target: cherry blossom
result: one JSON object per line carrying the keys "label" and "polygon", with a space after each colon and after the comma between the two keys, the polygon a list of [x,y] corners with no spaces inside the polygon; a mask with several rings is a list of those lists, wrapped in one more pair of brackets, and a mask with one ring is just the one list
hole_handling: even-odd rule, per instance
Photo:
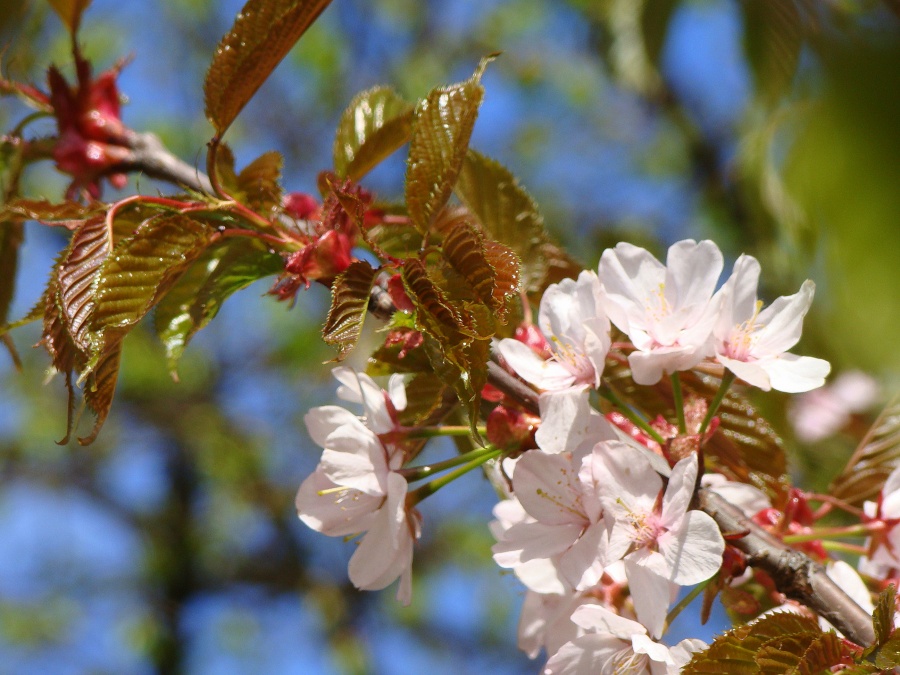
{"label": "cherry blossom", "polygon": [[760,268],[758,261],[751,256],[743,255],[736,261],[732,274],[720,291],[720,311],[714,330],[716,359],[735,375],[750,384],[766,391],[772,389],[792,393],[808,391],[823,385],[831,364],[821,359],[787,353],[800,339],[803,320],[812,302],[815,286],[811,280],[804,281],[799,292],[791,296],[780,297],[766,309],[762,310],[762,302],[756,299]]}
{"label": "cherry blossom", "polygon": [[634,382],[647,386],[658,382],[664,374],[691,368],[712,354],[711,334],[715,317],[715,306],[711,301],[723,264],[722,253],[712,241],[683,240],[669,248],[665,267],[645,249],[624,243],[603,252],[599,266],[599,277],[604,293],[604,306],[611,322],[628,335],[636,350],[628,356]]}
{"label": "cherry blossom", "polygon": [[383,444],[376,431],[388,431],[392,428],[391,413],[396,404],[405,405],[405,395],[395,381],[391,395],[378,388],[371,378],[340,367],[334,374],[342,383],[339,393],[343,398],[362,403],[367,412],[364,421],[345,409],[337,406],[325,406],[312,409],[305,418],[307,428],[314,441],[325,449],[315,471],[301,485],[295,501],[299,517],[309,527],[330,536],[344,536],[366,532],[349,564],[350,579],[358,588],[378,591],[400,576],[398,599],[407,605],[411,598],[411,568],[413,545],[420,535],[420,519],[416,511],[406,508],[407,482],[397,471],[404,462],[403,448]]}
{"label": "cherry blossom", "polygon": [[498,349],[509,366],[522,378],[542,390],[554,391],[583,386],[598,387],[610,344],[610,325],[601,305],[600,286],[596,274],[584,270],[576,280],[567,279],[549,286],[542,297],[539,314],[539,326],[548,343],[552,354],[548,360],[544,358],[525,342],[509,338],[500,341]]}
{"label": "cherry blossom", "polygon": [[708,579],[721,567],[725,542],[714,520],[700,510],[687,510],[694,492],[698,471],[696,454],[677,462],[661,500],[662,481],[639,450],[623,443],[598,444],[594,452],[601,455],[595,463],[601,498],[607,517],[613,519],[606,558],[612,560],[623,558],[638,618],[646,625],[651,635],[658,637],[661,633],[669,600],[673,592],[672,585],[692,585]]}
{"label": "cherry blossom", "polygon": [[[500,535],[493,549],[495,562],[502,567],[517,570],[537,560],[550,560],[558,575],[558,579],[541,579],[554,587],[549,592],[559,592],[561,579],[576,590],[592,586],[598,582],[603,572],[604,561],[600,556],[610,532],[603,518],[596,480],[592,468],[592,456],[588,455],[579,467],[568,454],[547,454],[539,450],[532,450],[525,453],[516,466],[512,481],[515,498],[527,516],[509,520],[509,528],[495,527],[495,533]],[[532,591],[548,592],[547,584],[531,584]],[[546,563],[537,563],[546,572]],[[527,585],[530,579],[519,575]]]}
{"label": "cherry blossom", "polygon": [[676,674],[689,662],[693,653],[706,648],[707,644],[695,639],[687,639],[670,648],[651,639],[642,624],[620,616],[598,605],[582,605],[572,613],[572,621],[586,630],[585,634],[564,645],[549,659],[544,671],[544,675],[616,675],[622,673],[633,675],[647,674],[651,675]]}
{"label": "cherry blossom", "polygon": [[789,417],[798,439],[809,444],[831,436],[849,423],[853,414],[864,412],[876,402],[880,394],[878,383],[870,375],[858,370],[850,370],[842,373],[824,387],[804,393],[795,398],[789,412]]}
{"label": "cherry blossom", "polygon": [[861,559],[859,569],[863,573],[876,578],[886,578],[895,570],[900,567],[900,528],[897,527],[900,522],[900,466],[891,472],[882,488],[877,502],[866,501],[863,506],[866,517],[871,521],[882,521],[886,528],[869,539],[866,544],[868,555]]}

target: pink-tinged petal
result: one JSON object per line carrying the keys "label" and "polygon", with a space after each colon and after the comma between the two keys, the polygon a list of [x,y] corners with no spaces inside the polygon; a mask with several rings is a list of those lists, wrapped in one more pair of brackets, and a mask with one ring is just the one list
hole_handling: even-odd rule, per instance
{"label": "pink-tinged petal", "polygon": [[388,472],[386,452],[378,438],[357,420],[355,425],[347,424],[337,429],[328,436],[320,465],[326,476],[336,484],[354,488],[371,495],[385,495]]}
{"label": "pink-tinged petal", "polygon": [[679,461],[673,468],[665,493],[662,506],[661,525],[669,529],[677,527],[687,511],[694,494],[698,471],[698,459],[694,453]]}
{"label": "pink-tinged petal", "polygon": [[367,530],[370,526],[375,513],[385,500],[381,497],[374,497],[350,488],[340,489],[320,471],[316,471],[304,480],[299,489],[295,501],[299,519],[312,529],[330,536],[347,536]]}
{"label": "pink-tinged petal", "polygon": [[583,527],[586,519],[581,503],[581,491],[576,469],[568,458],[560,455],[551,455],[538,450],[530,450],[523,455],[516,467],[513,483],[514,493],[528,514],[545,524],[551,525],[578,524]]}
{"label": "pink-tinged petal", "polygon": [[[360,543],[358,548],[351,558],[348,570],[351,582],[358,588],[365,590],[381,590],[410,569],[412,561],[415,524],[410,522],[405,511],[405,489],[396,489],[389,492],[387,501],[376,513],[371,527]],[[400,599],[408,601],[408,596]]]}
{"label": "pink-tinged petal", "polygon": [[661,636],[665,625],[665,621],[672,594],[672,584],[666,579],[651,571],[646,567],[626,558],[625,563],[625,569],[637,619],[646,629],[650,636],[657,639]]}
{"label": "pink-tinged petal", "polygon": [[616,437],[609,423],[591,406],[586,388],[543,393],[540,397],[539,404],[542,422],[535,436],[535,440],[542,451],[553,455],[567,451],[578,455],[585,445],[592,447],[596,443],[602,440],[611,440]]}
{"label": "pink-tinged petal", "polygon": [[498,344],[497,349],[508,365],[525,381],[541,389],[554,390],[568,388],[575,384],[575,376],[559,362],[552,360],[545,360],[539,356],[529,347],[523,343],[510,338],[505,338]]}
{"label": "pink-tinged petal", "polygon": [[720,353],[716,353],[716,358],[722,365],[733,373],[740,379],[764,391],[768,391],[772,388],[769,376],[767,372],[762,366],[762,362],[755,361],[751,362],[743,361],[729,358]]}
{"label": "pink-tinged petal", "polygon": [[620,441],[612,441],[598,444],[593,451],[596,464],[594,474],[597,478],[601,498],[606,509],[615,515],[644,514],[652,511],[662,486],[662,480],[653,470],[649,462],[640,451]]}
{"label": "pink-tinged petal", "polygon": [[307,430],[314,442],[321,447],[325,447],[328,435],[342,425],[351,424],[354,420],[358,421],[355,415],[343,408],[336,406],[322,406],[311,409],[305,416],[304,420]]}
{"label": "pink-tinged petal", "polygon": [[679,530],[666,532],[658,539],[659,551],[664,557],[670,572],[668,576],[669,580],[679,585],[693,585],[710,578],[721,567],[724,548],[724,540],[716,523],[708,514],[698,510],[692,510],[687,513]]}
{"label": "pink-tinged petal", "polygon": [[735,263],[732,274],[720,290],[721,305],[715,331],[716,337],[720,340],[727,340],[733,328],[752,318],[757,310],[756,306],[759,276],[761,272],[759,263],[754,257],[747,255],[741,255]]}
{"label": "pink-tinged petal", "polygon": [[810,279],[803,283],[799,292],[793,295],[780,297],[767,308],[760,312],[757,322],[762,325],[758,333],[758,339],[753,351],[760,357],[779,354],[793,347],[799,340],[802,333],[802,324],[813,300],[815,285]]}
{"label": "pink-tinged petal", "polygon": [[772,388],[776,390],[788,393],[796,393],[809,391],[823,385],[831,367],[829,362],[821,359],[785,353],[776,358],[763,360],[758,363],[766,371]]}
{"label": "pink-tinged petal", "polygon": [[504,534],[503,539],[492,547],[493,557],[496,563],[502,568],[514,568],[518,565],[533,560],[549,559],[567,550],[579,537],[583,528],[578,524],[549,525],[538,522],[525,522],[513,526]]}
{"label": "pink-tinged petal", "polygon": [[588,633],[562,646],[548,661],[543,671],[543,675],[614,675],[615,671],[610,666],[617,658],[621,654],[623,660],[628,658],[631,648],[630,644],[608,634]]}
{"label": "pink-tinged petal", "polygon": [[603,562],[600,558],[602,549],[601,544],[608,536],[606,525],[601,522],[588,527],[568,550],[561,554],[559,558],[558,566],[565,579],[577,590],[584,590],[598,584],[604,572]]}

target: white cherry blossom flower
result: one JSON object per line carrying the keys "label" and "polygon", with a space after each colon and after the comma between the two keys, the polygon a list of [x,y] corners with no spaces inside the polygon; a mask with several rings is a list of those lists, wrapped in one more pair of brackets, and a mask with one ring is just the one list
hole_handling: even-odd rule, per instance
{"label": "white cherry blossom flower", "polygon": [[673,469],[667,486],[661,500],[662,481],[639,450],[627,444],[598,444],[595,454],[602,453],[601,461],[596,462],[601,498],[607,518],[613,520],[606,560],[623,558],[638,619],[647,627],[651,635],[657,637],[661,634],[667,608],[673,592],[672,585],[692,585],[710,578],[721,566],[724,549],[724,540],[714,520],[701,510],[687,510],[694,492],[698,470],[697,457],[693,454],[677,463]]}
{"label": "white cherry blossom flower", "polygon": [[604,293],[604,305],[611,322],[628,335],[637,350],[628,356],[634,382],[644,385],[655,384],[666,373],[690,369],[712,353],[711,334],[715,317],[715,305],[711,302],[723,265],[723,257],[717,246],[711,241],[684,240],[673,245],[669,248],[665,267],[645,249],[624,243],[603,252],[599,266],[599,277]]}
{"label": "white cherry blossom flower", "polygon": [[583,271],[576,280],[566,279],[547,288],[541,300],[538,324],[548,343],[552,354],[551,359],[544,359],[523,342],[509,338],[499,341],[498,350],[511,368],[526,381],[543,390],[556,391],[576,387],[598,387],[610,345],[610,324],[601,306],[599,281],[593,272]]}
{"label": "white cherry blossom flower", "polygon": [[353,403],[362,404],[364,412],[364,420],[367,426],[377,434],[384,434],[397,428],[397,412],[405,409],[407,404],[405,387],[402,374],[395,374],[390,377],[387,390],[383,390],[370,376],[347,367],[338,367],[333,369],[332,374],[341,383],[336,392],[340,399]]}
{"label": "white cherry blossom flower", "polygon": [[617,615],[598,605],[582,605],[573,612],[572,621],[583,628],[586,632],[560,648],[548,661],[544,671],[545,675],[676,675],[690,660],[693,653],[707,647],[701,640],[688,639],[671,648],[654,641],[648,636],[646,627],[640,623]]}
{"label": "white cherry blossom flower", "polygon": [[743,255],[736,261],[732,274],[720,291],[720,312],[714,330],[716,359],[738,377],[750,384],[766,391],[773,389],[789,393],[804,392],[821,386],[830,370],[830,363],[821,359],[796,355],[786,352],[800,340],[803,320],[812,302],[815,286],[811,280],[804,281],[799,292],[793,295],[780,297],[767,308],[762,310],[762,302],[756,299],[760,268],[758,261],[751,256]]}
{"label": "white cherry blossom flower", "polygon": [[[500,535],[498,543],[493,548],[494,558],[498,565],[519,571],[527,564],[535,565],[534,561],[550,560],[559,578],[577,590],[597,584],[603,572],[604,562],[600,556],[609,535],[598,496],[598,487],[591,469],[591,456],[586,456],[580,468],[568,454],[547,454],[537,449],[525,453],[517,463],[512,481],[515,498],[526,515],[505,529],[494,528]],[[555,593],[560,582],[545,575],[544,581],[553,585]],[[547,586],[531,584],[532,591],[547,592]],[[531,575],[519,575],[527,585]]]}
{"label": "white cherry blossom flower", "polygon": [[314,441],[325,449],[315,471],[301,485],[296,498],[296,505],[300,519],[309,527],[330,536],[345,536],[366,532],[350,561],[349,570],[351,581],[363,590],[378,590],[401,578],[397,599],[407,605],[411,597],[411,568],[413,545],[420,535],[420,521],[417,512],[406,507],[407,481],[397,471],[404,462],[403,449],[383,444],[375,430],[388,431],[392,398],[380,390],[373,391],[371,379],[343,368],[335,375],[345,386],[344,395],[363,403],[367,411],[364,421],[345,409],[335,406],[314,407],[305,417],[306,425]]}
{"label": "white cherry blossom flower", "polygon": [[900,466],[891,472],[882,488],[877,502],[867,501],[862,505],[867,519],[885,521],[886,529],[869,538],[865,544],[869,554],[860,560],[859,569],[862,573],[880,579],[886,578],[900,567],[900,506]]}

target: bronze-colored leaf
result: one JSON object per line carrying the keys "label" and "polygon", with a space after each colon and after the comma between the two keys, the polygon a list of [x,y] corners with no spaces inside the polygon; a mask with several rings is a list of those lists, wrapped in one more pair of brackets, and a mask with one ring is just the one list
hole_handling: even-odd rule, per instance
{"label": "bronze-colored leaf", "polygon": [[398,418],[400,423],[406,426],[422,426],[434,424],[446,415],[450,403],[455,403],[456,397],[451,387],[442,379],[431,372],[423,372],[415,375],[406,386],[407,400],[407,407],[399,413]]}
{"label": "bronze-colored leaf", "polygon": [[265,153],[246,166],[236,178],[237,189],[242,196],[245,204],[264,216],[270,216],[273,211],[280,207],[282,198],[281,175],[283,164],[283,159],[280,153],[273,151]]}
{"label": "bronze-colored leaf", "polygon": [[520,275],[521,271],[521,262],[518,256],[508,247],[496,241],[485,241],[484,246],[485,258],[493,270],[493,306],[497,308],[498,315],[505,321],[507,301],[518,293],[521,283]]}
{"label": "bronze-colored leaf", "polygon": [[335,279],[332,289],[332,304],[322,332],[325,342],[338,346],[339,352],[334,361],[341,361],[353,348],[359,339],[367,310],[371,289],[379,271],[362,259],[351,263],[349,267]]}
{"label": "bronze-colored leaf", "polygon": [[219,136],[223,134],[246,104],[295,43],[328,5],[331,0],[249,0],[238,14],[230,32],[224,36],[218,46],[204,84],[206,114]]}
{"label": "bronze-colored leaf", "polygon": [[339,176],[359,180],[380,162],[409,140],[411,133],[414,107],[390,88],[378,86],[360,93],[352,100],[340,119],[335,137],[333,154],[335,171]]}
{"label": "bronze-colored leaf", "polygon": [[535,202],[510,171],[498,162],[470,149],[467,154],[454,189],[457,195],[478,220],[491,238],[511,248],[522,260],[522,277],[526,290],[534,292],[539,290],[547,271],[547,264],[541,248],[548,242],[543,219]]}
{"label": "bronze-colored leaf", "polygon": [[844,657],[841,640],[835,633],[806,632],[774,638],[762,645],[756,655],[756,661],[760,668],[760,673],[772,675],[781,675],[788,673],[799,675],[819,675],[824,672],[830,672],[831,667],[840,664]]}
{"label": "bronze-colored leaf", "polygon": [[93,289],[94,309],[89,318],[88,334],[85,339],[90,346],[91,356],[88,370],[139,321],[143,318],[187,268],[205,249],[215,233],[214,228],[183,215],[176,214],[152,219],[146,222],[131,236],[121,241],[109,255],[99,271]]}
{"label": "bronze-colored leaf", "polygon": [[407,166],[405,195],[410,217],[414,225],[423,233],[428,231],[434,217],[446,203],[453,189],[467,152],[469,141],[484,93],[480,78],[488,60],[484,58],[472,78],[461,83],[432,90],[416,107]]}
{"label": "bronze-colored leaf", "polygon": [[896,607],[896,587],[892,584],[879,594],[873,613],[873,626],[876,636],[875,645],[881,645],[887,642],[890,638],[894,630],[894,618]]}
{"label": "bronze-colored leaf", "polygon": [[858,446],[844,470],[833,481],[830,488],[830,493],[840,499],[858,505],[868,499],[874,498],[880,491],[890,473],[900,464],[900,396],[886,406]]}
{"label": "bronze-colored leaf", "polygon": [[95,440],[108,416],[112,403],[120,365],[122,345],[120,341],[104,353],[86,381],[84,387],[84,400],[95,416],[95,422],[90,433],[86,436],[78,438],[79,445],[88,445]]}
{"label": "bronze-colored leaf", "polygon": [[0,210],[0,219],[6,219],[16,221],[34,220],[46,224],[60,224],[71,229],[76,229],[84,219],[94,216],[105,211],[107,206],[98,202],[86,205],[71,201],[66,201],[59,203],[53,203],[45,199],[33,199],[17,198],[9,201]]}
{"label": "bronze-colored leaf", "polygon": [[280,272],[283,268],[283,259],[278,255],[270,252],[258,240],[228,239],[211,247],[198,259],[159,302],[155,311],[154,321],[157,332],[165,347],[170,372],[175,373],[177,364],[190,340],[215,317],[224,301],[233,293],[264,277]]}
{"label": "bronze-colored leaf", "polygon": [[59,16],[71,34],[76,33],[83,13],[90,4],[91,0],[49,0],[49,4]]}
{"label": "bronze-colored leaf", "polygon": [[418,327],[432,336],[448,348],[452,348],[464,341],[471,334],[471,320],[462,313],[461,308],[454,306],[430,277],[424,264],[420,260],[412,259],[405,262],[401,276],[408,295],[416,308],[416,319]]}
{"label": "bronze-colored leaf", "polygon": [[58,302],[62,320],[70,336],[81,351],[87,352],[91,349],[87,339],[88,323],[95,306],[94,286],[98,272],[110,253],[111,243],[107,226],[103,218],[97,217],[85,221],[75,232],[58,266]]}

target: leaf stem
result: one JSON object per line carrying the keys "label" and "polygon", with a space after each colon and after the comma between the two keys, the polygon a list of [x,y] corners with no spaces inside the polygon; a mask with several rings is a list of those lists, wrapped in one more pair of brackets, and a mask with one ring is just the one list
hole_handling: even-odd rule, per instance
{"label": "leaf stem", "polygon": [[[446,436],[467,436],[471,434],[471,428],[468,426],[461,426],[447,425],[436,427],[424,427],[411,429],[407,433],[408,437],[413,438],[430,438]],[[476,429],[480,435],[486,435],[486,427],[479,425]]]}
{"label": "leaf stem", "polygon": [[622,401],[609,386],[599,390],[599,394],[615,405],[623,415],[662,446],[665,446],[665,439],[640,416]]}
{"label": "leaf stem", "polygon": [[866,547],[860,545],[850,544],[845,542],[831,541],[826,540],[821,542],[823,548],[829,551],[848,553],[858,555],[865,555],[867,551]]}
{"label": "leaf stem", "polygon": [[702,437],[716,413],[729,388],[736,378],[735,374],[728,370],[725,370],[719,387],[698,432],[698,434]]}
{"label": "leaf stem", "polygon": [[668,627],[683,610],[707,587],[714,577],[710,578],[698,584],[675,605],[666,616],[665,625]]}
{"label": "leaf stem", "polygon": [[670,378],[672,386],[673,392],[674,403],[679,431],[682,435],[687,433],[686,422],[684,412],[684,406],[683,397],[680,379],[678,371],[671,373]]}
{"label": "leaf stem", "polygon": [[421,470],[426,469],[443,470],[433,468],[445,463],[444,468],[449,468],[463,461],[465,463],[455,470],[431,481],[410,492],[407,497],[407,506],[412,507],[444,486],[468,472],[501,455],[503,451],[492,446],[479,449],[444,462],[426,467],[414,467]]}
{"label": "leaf stem", "polygon": [[884,529],[884,523],[880,521],[874,521],[871,523],[837,527],[832,527],[814,528],[809,532],[800,534],[786,535],[781,539],[787,544],[800,543],[828,538],[838,538],[867,536],[873,533]]}

